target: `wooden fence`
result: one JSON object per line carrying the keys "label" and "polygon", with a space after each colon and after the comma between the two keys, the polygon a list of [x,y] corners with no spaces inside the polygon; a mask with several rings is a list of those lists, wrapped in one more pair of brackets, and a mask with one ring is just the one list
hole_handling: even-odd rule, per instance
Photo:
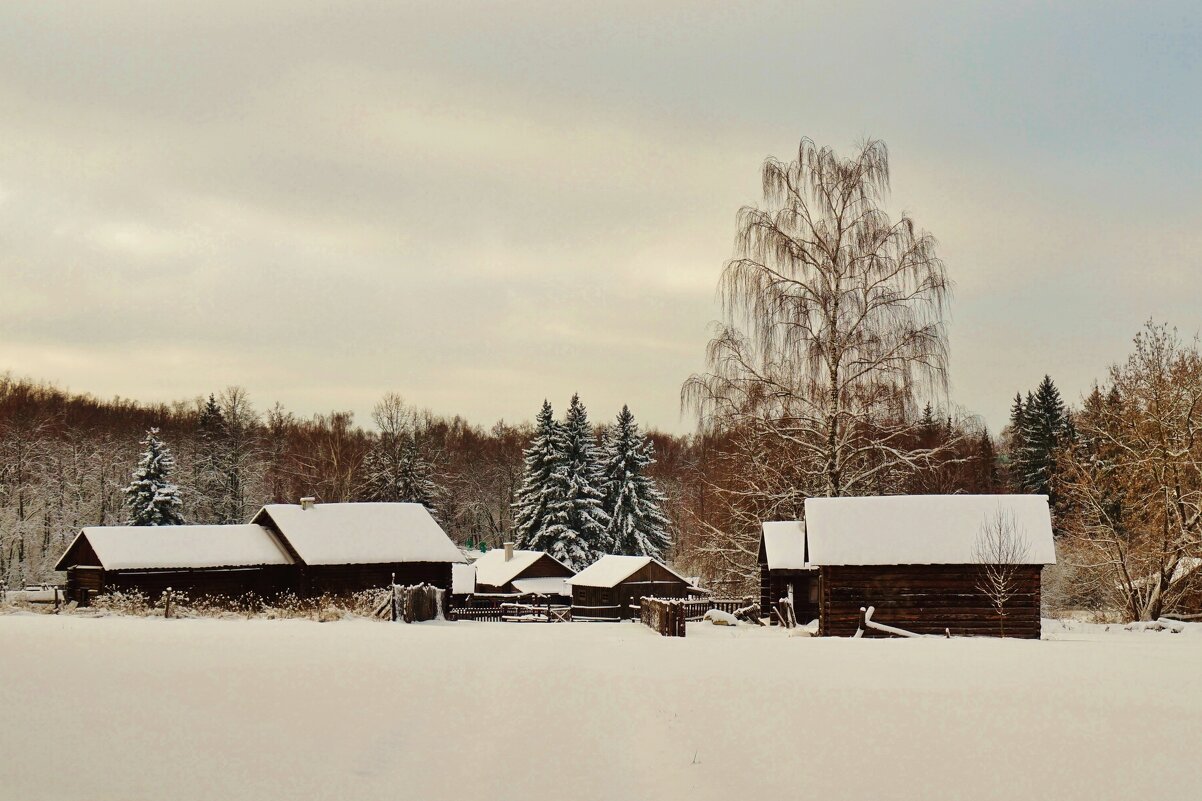
{"label": "wooden fence", "polygon": [[663,636],[676,637],[686,637],[686,629],[685,602],[673,599],[642,598],[640,606],[640,619],[642,623]]}
{"label": "wooden fence", "polygon": [[[745,610],[754,605],[753,599],[705,599],[691,600],[650,598],[644,597],[638,609],[641,622],[664,636],[685,636],[685,622],[694,622],[702,620],[707,612],[714,609],[733,614],[740,610]],[[754,619],[754,609],[751,613]]]}
{"label": "wooden fence", "polygon": [[554,604],[544,601],[540,603],[531,598],[530,602],[511,600],[492,604],[457,607],[451,610],[450,619],[455,620],[470,620],[486,622],[570,622],[573,618],[571,606]]}
{"label": "wooden fence", "polygon": [[[573,617],[574,621],[593,622],[620,622],[622,618],[621,613],[622,606],[618,604],[608,605],[582,605],[572,604]],[[630,609],[635,612],[639,611],[639,606],[631,605]]]}
{"label": "wooden fence", "polygon": [[702,620],[705,614],[712,609],[716,609],[733,614],[736,610],[750,606],[754,601],[748,597],[744,599],[705,599],[681,601],[686,620],[690,622],[694,622]]}
{"label": "wooden fence", "polygon": [[438,619],[442,618],[446,592],[441,588],[425,583],[413,586],[401,586],[393,583],[389,593],[374,611],[375,616],[387,618],[394,622],[411,623]]}

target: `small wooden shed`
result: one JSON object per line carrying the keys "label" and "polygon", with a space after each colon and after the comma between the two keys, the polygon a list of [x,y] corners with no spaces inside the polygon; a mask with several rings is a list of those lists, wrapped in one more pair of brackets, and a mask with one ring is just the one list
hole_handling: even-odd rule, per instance
{"label": "small wooden shed", "polygon": [[638,605],[642,597],[682,598],[701,592],[687,580],[654,558],[645,556],[605,555],[569,580],[572,590],[572,616],[574,620],[622,620],[638,616]]}
{"label": "small wooden shed", "polygon": [[[1047,496],[1021,495],[956,495],[812,498],[805,501],[807,559],[819,572],[819,635],[850,636],[857,631],[862,608],[875,607],[874,621],[915,633],[1040,638],[1040,583],[1042,567],[1056,561]],[[1020,554],[1001,565],[982,558],[982,545],[987,529],[1000,520],[1020,546]],[[1010,589],[1000,614],[987,587],[990,568],[1007,567]],[[867,628],[865,635],[876,636],[879,632]]]}
{"label": "small wooden shed", "polygon": [[178,526],[112,526],[83,528],[66,550],[54,569],[67,572],[67,600],[85,604],[101,592],[139,592],[156,601],[167,588],[199,595],[239,595],[252,592],[266,597],[292,586],[296,561],[266,527],[255,525],[182,525]]}
{"label": "small wooden shed", "polygon": [[570,589],[565,581],[575,575],[571,569],[545,552],[530,550],[515,550],[512,543],[506,543],[502,549],[494,549],[479,556],[473,563],[475,570],[475,593],[485,593],[526,595],[544,595],[565,602],[570,598]]}
{"label": "small wooden shed", "polygon": [[758,555],[760,582],[760,610],[766,617],[781,599],[788,599],[792,604],[797,621],[803,624],[818,618],[818,570],[808,562],[804,521],[773,521],[763,523]]}

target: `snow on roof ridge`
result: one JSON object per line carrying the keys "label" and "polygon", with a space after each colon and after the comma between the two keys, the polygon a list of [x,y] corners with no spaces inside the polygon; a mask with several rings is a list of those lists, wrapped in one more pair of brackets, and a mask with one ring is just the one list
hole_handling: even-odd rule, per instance
{"label": "snow on roof ridge", "polygon": [[885,496],[816,497],[805,500],[806,533],[810,564],[817,565],[968,564],[975,563],[975,548],[982,524],[998,510],[1010,515],[1029,548],[1023,564],[1054,564],[1056,560],[1047,495],[894,495]]}
{"label": "snow on roof ridge", "polygon": [[806,558],[805,521],[766,521],[761,524],[763,545],[768,568],[772,570],[803,570],[812,568]]}
{"label": "snow on roof ridge", "polygon": [[237,567],[292,564],[293,560],[268,528],[255,524],[227,525],[123,526],[89,526],[83,528],[67,548],[55,568],[66,569],[65,559],[81,538],[87,541],[101,564],[107,570]]}
{"label": "snow on roof ridge", "polygon": [[569,583],[575,585],[607,588],[614,587],[648,564],[654,562],[687,584],[688,580],[662,562],[649,556],[642,556],[609,554],[602,557],[569,579]]}
{"label": "snow on roof ridge", "polygon": [[474,561],[477,570],[476,579],[477,583],[497,587],[504,586],[544,556],[555,559],[544,551],[526,550],[513,550],[511,560],[504,560],[505,550],[499,548],[488,551]]}
{"label": "snow on roof ridge", "polygon": [[424,506],[416,503],[360,502],[316,504],[307,509],[297,504],[267,504],[255,516],[253,521],[270,520],[288,543],[307,565],[339,564],[378,564],[412,562],[438,562],[465,563],[467,559]]}

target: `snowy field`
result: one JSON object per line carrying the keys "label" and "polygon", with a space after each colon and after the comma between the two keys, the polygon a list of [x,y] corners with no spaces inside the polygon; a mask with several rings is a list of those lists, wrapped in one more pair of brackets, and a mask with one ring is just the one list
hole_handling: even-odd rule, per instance
{"label": "snowy field", "polygon": [[772,630],[690,624],[685,640],[661,638],[638,624],[527,625],[472,623],[397,625],[369,622],[173,620],[112,617],[95,619],[16,614],[0,616],[0,797],[6,799],[456,799],[486,801],[788,798],[857,799],[1102,799],[1196,796],[1198,747],[1202,739],[1202,635],[1047,626],[1044,641],[807,639]]}

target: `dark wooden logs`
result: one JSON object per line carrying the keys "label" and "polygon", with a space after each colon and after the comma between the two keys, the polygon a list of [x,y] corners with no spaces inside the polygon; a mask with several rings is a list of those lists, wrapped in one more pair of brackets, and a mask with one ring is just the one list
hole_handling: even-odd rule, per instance
{"label": "dark wooden logs", "polygon": [[[1018,566],[1014,594],[1004,606],[1001,615],[986,594],[979,589],[982,567],[977,565],[890,565],[884,566],[822,567],[820,634],[826,636],[853,636],[861,624],[861,607],[875,606],[874,621],[919,634],[966,636],[998,636],[1036,638],[1040,637],[1040,566]],[[888,636],[869,628],[862,636]]]}

